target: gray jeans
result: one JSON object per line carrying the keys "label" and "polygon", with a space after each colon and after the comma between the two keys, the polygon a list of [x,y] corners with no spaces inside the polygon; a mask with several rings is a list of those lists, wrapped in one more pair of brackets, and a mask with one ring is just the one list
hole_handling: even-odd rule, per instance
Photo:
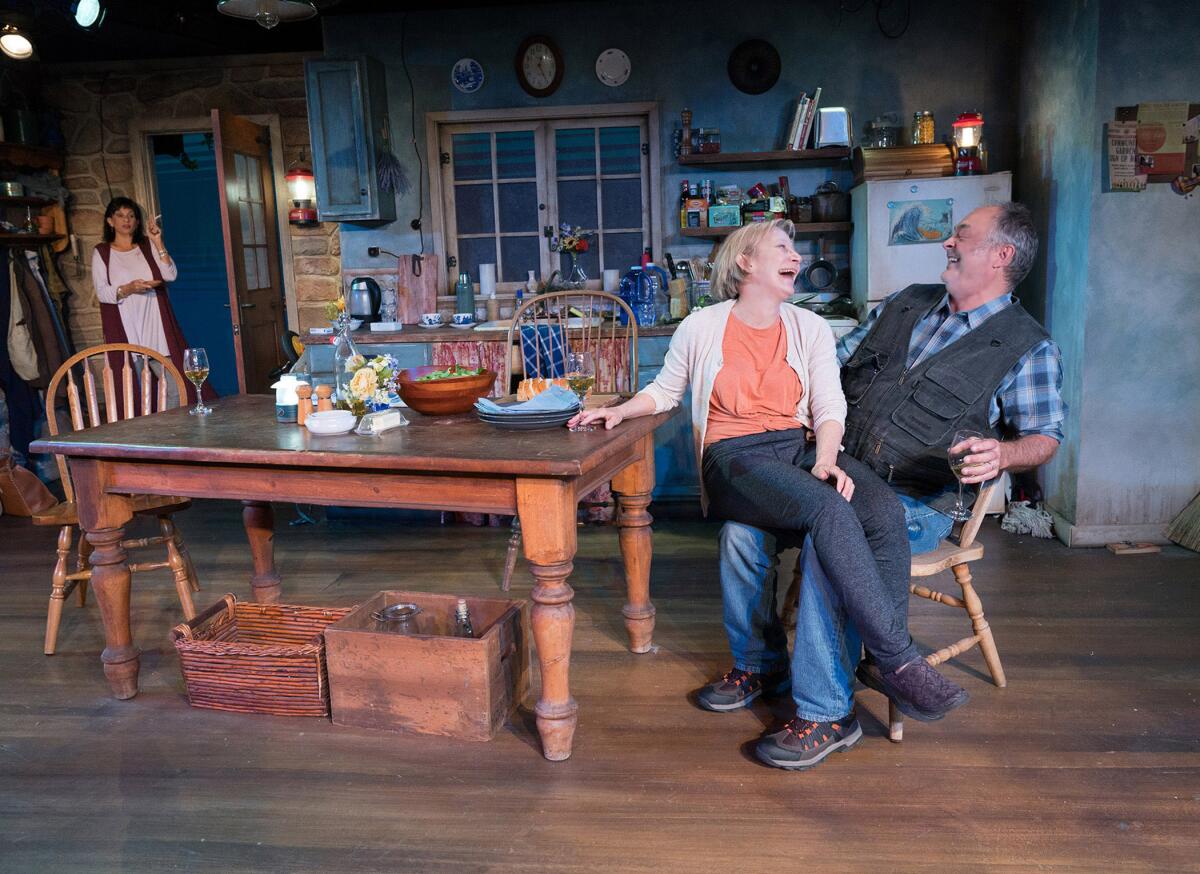
{"label": "gray jeans", "polygon": [[722,440],[708,447],[703,456],[702,473],[712,512],[716,517],[768,529],[809,534],[821,562],[849,617],[859,630],[865,648],[887,672],[920,656],[907,628],[910,557],[903,507],[889,487],[866,466],[842,452],[836,461],[855,483],[854,497],[848,503],[832,486],[810,475],[816,456],[815,442],[807,440],[801,428]]}

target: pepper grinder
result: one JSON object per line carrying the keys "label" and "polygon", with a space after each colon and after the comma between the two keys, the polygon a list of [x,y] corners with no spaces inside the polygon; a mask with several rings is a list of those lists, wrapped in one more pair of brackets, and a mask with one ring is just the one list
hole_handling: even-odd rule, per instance
{"label": "pepper grinder", "polygon": [[300,383],[295,390],[298,398],[297,415],[297,424],[303,426],[309,414],[313,411],[312,400],[313,388],[310,384]]}
{"label": "pepper grinder", "polygon": [[317,412],[329,411],[333,410],[333,402],[331,398],[332,392],[332,387],[328,385],[321,385],[316,388],[317,402]]}

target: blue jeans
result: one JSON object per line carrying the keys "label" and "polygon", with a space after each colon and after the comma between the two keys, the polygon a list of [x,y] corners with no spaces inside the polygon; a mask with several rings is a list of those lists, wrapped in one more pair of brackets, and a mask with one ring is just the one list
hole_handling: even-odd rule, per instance
{"label": "blue jeans", "polygon": [[[827,577],[809,539],[789,538],[782,532],[771,532],[736,522],[726,522],[720,533],[720,576],[723,598],[723,618],[735,666],[745,671],[775,671],[789,665],[785,632],[775,609],[779,550],[802,545],[803,581],[800,589],[795,645],[789,662],[797,716],[815,721],[832,721],[846,716],[853,708],[853,673],[861,655],[861,640]],[[905,511],[911,553],[930,552],[951,531],[952,520],[915,499],[898,494]]]}

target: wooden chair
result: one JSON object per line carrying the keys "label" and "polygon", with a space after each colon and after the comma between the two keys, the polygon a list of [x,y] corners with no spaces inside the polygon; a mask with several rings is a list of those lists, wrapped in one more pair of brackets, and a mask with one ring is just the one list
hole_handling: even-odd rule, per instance
{"label": "wooden chair", "polygon": [[[936,666],[978,645],[996,686],[1003,688],[1007,682],[990,626],[985,618],[981,601],[973,586],[969,564],[984,557],[984,546],[975,540],[995,490],[1003,481],[1001,477],[984,484],[974,504],[971,517],[963,524],[957,540],[952,537],[942,541],[936,550],[913,556],[910,573],[913,578],[923,578],[950,570],[961,589],[961,597],[946,594],[910,582],[910,592],[914,595],[964,610],[971,621],[973,633],[927,656],[926,663]],[[798,558],[791,585],[785,597],[782,619],[785,628],[794,631],[802,573],[802,561]],[[889,699],[889,740],[901,743],[903,736],[903,716]]]}
{"label": "wooden chair", "polygon": [[[512,390],[515,360],[524,364],[521,346],[522,329],[529,327],[536,332],[545,327],[564,338],[567,347],[563,349],[564,362],[566,352],[591,352],[596,369],[596,380],[593,390],[595,394],[635,393],[637,389],[638,351],[638,327],[632,310],[622,299],[604,291],[564,290],[551,292],[527,299],[514,313],[508,331],[506,347],[509,351],[504,382],[506,389]],[[501,586],[504,591],[509,590],[521,542],[519,517],[514,516]],[[534,360],[538,373],[523,376],[549,376],[552,360],[541,360],[541,344],[535,344]],[[621,326],[618,315],[625,313],[625,324]]]}
{"label": "wooden chair", "polygon": [[[135,416],[135,400],[140,402],[139,409],[150,413],[168,408],[168,377],[175,381],[179,402],[186,403],[185,380],[170,360],[151,349],[130,344],[106,344],[81,351],[70,357],[52,377],[45,397],[58,398],[63,379],[73,432]],[[89,558],[92,549],[85,536],[80,536],[74,571],[68,571],[75,529],[79,523],[70,473],[64,457],[56,456],[66,500],[31,517],[35,525],[60,527],[56,563],[53,571],[44,647],[45,655],[54,655],[64,600],[77,587],[80,607],[86,604],[87,586],[92,574]],[[170,515],[191,506],[189,500],[175,497],[134,495],[130,497],[135,514],[157,517],[159,536],[123,540],[121,547],[128,550],[154,546],[165,546],[166,560],[130,563],[130,570],[136,573],[170,567],[186,620],[196,615],[190,592],[199,588],[197,577],[182,539]],[[48,431],[51,436],[60,433],[52,399],[48,416]],[[99,391],[91,361],[99,358],[102,363]],[[120,375],[113,371],[108,353],[119,355]],[[162,376],[155,376],[148,362],[155,362],[162,367]]]}

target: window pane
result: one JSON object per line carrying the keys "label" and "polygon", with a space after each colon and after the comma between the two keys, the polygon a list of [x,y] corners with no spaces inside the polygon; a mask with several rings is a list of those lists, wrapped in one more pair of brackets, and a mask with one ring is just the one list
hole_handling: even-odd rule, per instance
{"label": "window pane", "polygon": [[531,231],[537,233],[540,229],[536,183],[508,183],[498,185],[499,196],[500,230],[506,232]]}
{"label": "window pane", "polygon": [[246,199],[260,203],[263,199],[262,178],[260,168],[260,163],[257,157],[247,155],[246,160]]}
{"label": "window pane", "polygon": [[536,157],[533,131],[505,131],[496,133],[497,178],[530,178],[536,176]]}
{"label": "window pane", "polygon": [[258,273],[260,285],[259,287],[264,288],[270,287],[271,283],[270,269],[268,263],[267,247],[263,246],[255,247],[257,257]]}
{"label": "window pane", "polygon": [[619,269],[623,275],[630,267],[639,265],[643,247],[643,237],[640,233],[607,233],[603,235],[604,249],[604,269]]}
{"label": "window pane", "polygon": [[457,230],[459,234],[490,233],[495,232],[495,222],[492,185],[455,185],[455,207]]}
{"label": "window pane", "polygon": [[640,178],[629,179],[601,180],[603,210],[603,227],[607,229],[612,228],[642,228],[642,184]]}
{"label": "window pane", "polygon": [[456,274],[465,270],[469,273],[473,282],[479,282],[479,263],[496,263],[496,255],[495,238],[458,239],[458,265],[454,270],[454,275],[450,278],[457,279]]}
{"label": "window pane", "polygon": [[242,241],[244,245],[251,245],[255,243],[254,234],[254,225],[252,219],[251,208],[248,202],[242,201],[238,203],[240,224],[242,236]]}
{"label": "window pane", "polygon": [[492,178],[491,157],[491,135],[487,133],[473,133],[452,135],[452,164],[455,180],[480,180]]}
{"label": "window pane", "polygon": [[235,152],[235,177],[237,193],[236,194],[236,199],[241,200],[246,200],[246,187],[245,183],[246,175],[246,156],[241,153]]}
{"label": "window pane", "polygon": [[613,127],[611,128],[601,128],[599,133],[601,174],[614,174],[639,173],[641,169],[640,127]]}
{"label": "window pane", "polygon": [[254,229],[254,242],[258,244],[265,244],[267,239],[265,231],[265,208],[263,203],[259,202],[251,203],[251,210]]}
{"label": "window pane", "polygon": [[246,246],[243,250],[247,289],[256,289],[260,287],[258,278],[257,263],[254,247]]}
{"label": "window pane", "polygon": [[593,180],[558,182],[558,208],[559,222],[586,228],[595,228],[597,223],[596,184]]}
{"label": "window pane", "polygon": [[579,129],[560,129],[556,131],[556,151],[557,175],[561,177],[587,175],[596,175],[595,160],[594,128],[583,128]]}
{"label": "window pane", "polygon": [[502,255],[502,267],[499,281],[503,282],[524,281],[527,277],[528,271],[533,270],[536,276],[540,269],[539,246],[539,236],[528,237],[505,237],[500,240]]}

